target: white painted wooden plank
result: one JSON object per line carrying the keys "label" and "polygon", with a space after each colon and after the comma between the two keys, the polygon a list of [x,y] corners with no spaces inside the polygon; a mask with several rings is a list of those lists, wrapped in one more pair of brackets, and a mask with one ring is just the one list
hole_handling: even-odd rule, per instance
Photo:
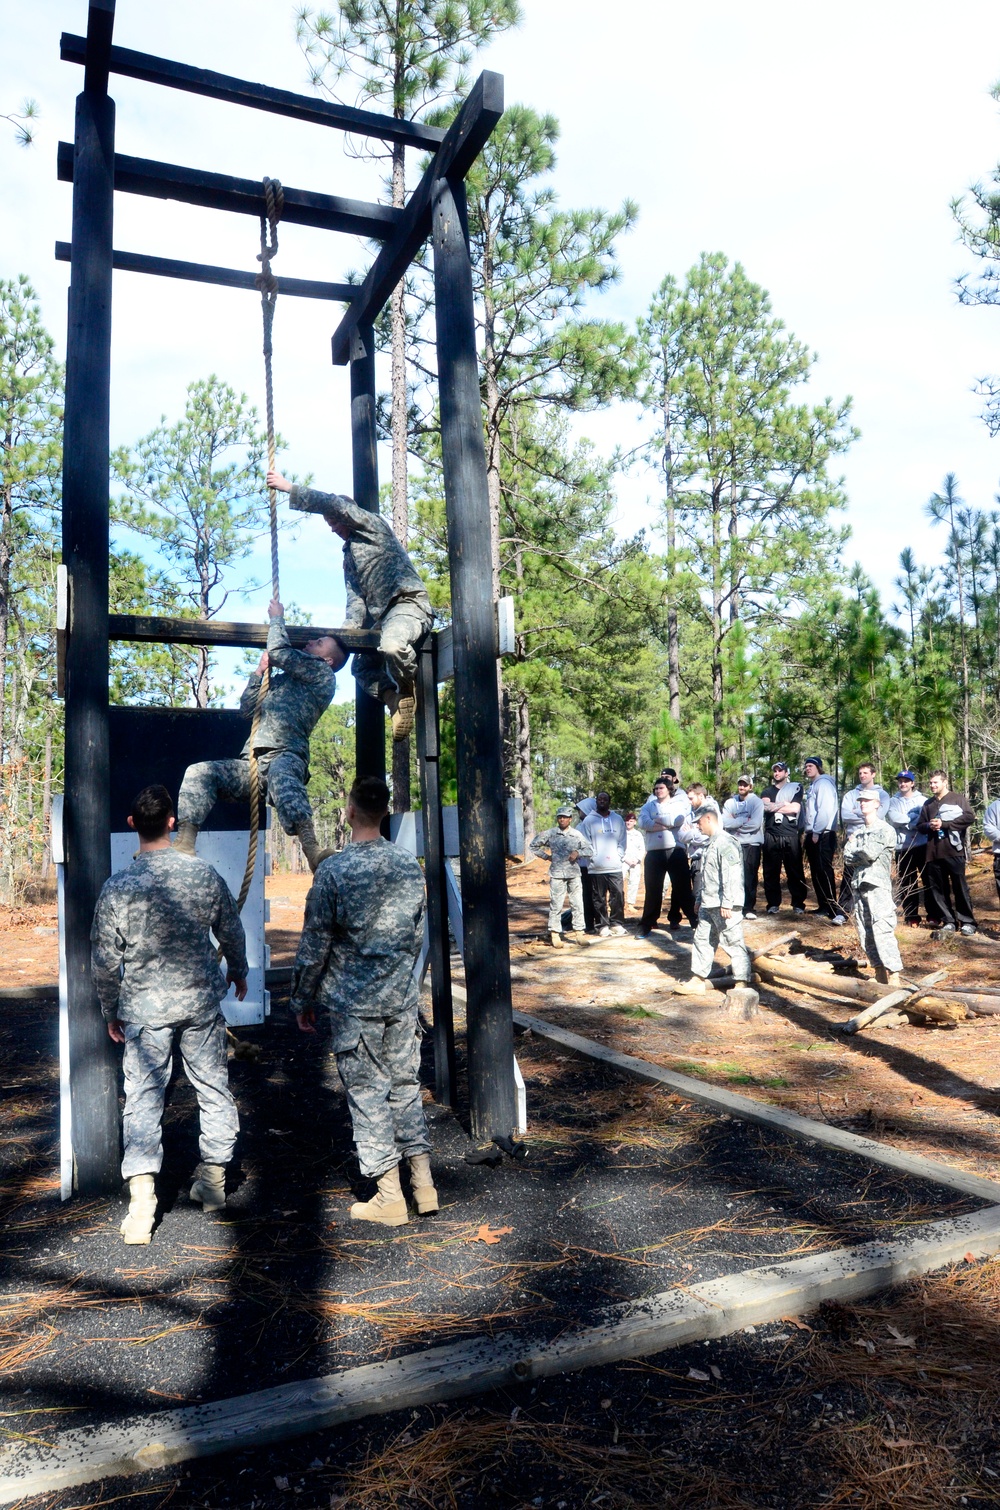
{"label": "white painted wooden plank", "polygon": [[567,1048],[642,1079],[665,1086],[692,1101],[740,1119],[772,1127],[796,1137],[816,1142],[918,1178],[992,1202],[1000,1200],[1000,1183],[918,1155],[908,1154],[887,1145],[837,1128],[670,1071],[650,1061],[623,1054],[587,1038],[525,1014],[513,1012],[515,1023]]}
{"label": "white painted wooden plank", "polygon": [[51,1444],[10,1442],[0,1448],[0,1505],[104,1478],[147,1471],[198,1457],[251,1448],[369,1416],[457,1398],[538,1378],[657,1353],[696,1340],[727,1335],[744,1327],[807,1313],[826,1300],[854,1300],[972,1255],[989,1257],[1000,1251],[1000,1207],[922,1226],[891,1242],[874,1242],[734,1274],[697,1286],[684,1286],[606,1309],[598,1324],[565,1332],[553,1341],[519,1337],[480,1338],[205,1405],[135,1416],[109,1426],[72,1430],[56,1435]]}

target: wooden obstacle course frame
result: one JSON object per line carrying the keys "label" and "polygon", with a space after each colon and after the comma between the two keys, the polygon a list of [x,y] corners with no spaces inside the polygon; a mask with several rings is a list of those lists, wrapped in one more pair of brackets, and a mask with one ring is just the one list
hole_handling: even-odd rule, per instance
{"label": "wooden obstacle course frame", "polygon": [[[465,943],[473,984],[469,1009],[469,1100],[473,1136],[487,1140],[515,1125],[500,713],[495,672],[499,636],[494,615],[486,461],[483,443],[469,238],[464,212],[464,179],[503,113],[503,79],[495,72],[480,75],[447,130],[301,96],[113,45],[115,0],[89,0],[86,37],[62,36],[62,58],[84,66],[84,87],[77,99],[74,143],[59,145],[57,177],[73,186],[72,239],[57,244],[57,257],[70,260],[63,492],[63,611],[58,634],[66,719],[66,957],[77,1191],[90,1195],[116,1190],[120,1179],[117,1065],[90,979],[89,932],[96,901],[109,870],[108,731],[109,645],[114,638],[193,644],[262,644],[267,628],[108,614],[108,587],[112,274],[115,269],[248,289],[256,275],[113,248],[114,193],[137,193],[258,217],[265,209],[263,183],[117,153],[114,103],[107,92],[112,73],[315,124],[408,145],[434,154],[404,209],[285,187],[282,220],[381,240],[382,247],[363,283],[358,286],[284,279],[287,293],[327,300],[345,297],[348,307],[333,337],[335,361],[350,365],[353,495],[360,506],[379,511],[373,322],[426,239],[433,234],[443,438],[442,451],[454,609],[447,648],[454,667],[458,790],[465,897]],[[429,892],[441,894],[440,847],[433,840],[438,743],[436,691],[423,666],[416,740],[429,765],[423,816]],[[358,691],[356,734],[356,773],[385,777],[385,719],[382,704]],[[454,1047],[438,1088],[446,1101],[454,1095]],[[338,636],[354,648],[374,648],[371,630]],[[444,1023],[447,980],[439,968],[435,988]],[[294,643],[321,632],[301,625],[290,633]]]}

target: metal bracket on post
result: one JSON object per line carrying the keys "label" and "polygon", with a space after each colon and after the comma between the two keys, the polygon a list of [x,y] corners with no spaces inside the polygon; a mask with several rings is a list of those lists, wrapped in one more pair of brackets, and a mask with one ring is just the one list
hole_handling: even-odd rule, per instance
{"label": "metal bracket on post", "polygon": [[68,569],[64,564],[59,564],[57,568],[56,589],[56,690],[58,698],[65,698],[65,666],[67,637],[70,623],[70,581]]}

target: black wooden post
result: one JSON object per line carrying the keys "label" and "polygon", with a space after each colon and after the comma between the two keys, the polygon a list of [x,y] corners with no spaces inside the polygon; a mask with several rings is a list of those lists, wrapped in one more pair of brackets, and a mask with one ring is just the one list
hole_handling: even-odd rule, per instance
{"label": "black wooden post", "polygon": [[455,1105],[456,1069],[450,963],[447,890],[439,761],[440,753],[437,685],[433,637],[427,636],[420,651],[418,668],[417,751],[421,785],[422,820],[429,942],[429,959],[433,1008],[436,1098],[441,1105]]}
{"label": "black wooden post", "polygon": [[111,349],[114,104],[106,92],[115,0],[90,0],[85,85],[76,102],[73,207],[73,245],[67,346],[63,486],[63,560],[68,570],[70,615],[65,664],[65,906],[72,1128],[76,1191],[88,1195],[114,1191],[121,1183],[116,1057],[91,983],[89,933],[98,894],[110,870],[110,811],[108,725],[108,623],[110,356]]}
{"label": "black wooden post", "polygon": [[464,944],[467,990],[467,1035],[472,1135],[480,1140],[511,1133],[516,1123],[504,828],[504,788],[496,669],[497,633],[492,581],[489,511],[470,258],[466,223],[464,182],[438,179],[433,194],[434,279],[443,465],[447,510],[454,641],[457,770]]}
{"label": "black wooden post", "polygon": [[[360,506],[375,512],[379,510],[376,435],[376,397],[373,329],[369,324],[352,333],[350,369],[353,475],[353,497]],[[356,693],[356,777],[377,776],[384,780],[386,775],[385,742],[385,717],[383,704],[358,687]]]}

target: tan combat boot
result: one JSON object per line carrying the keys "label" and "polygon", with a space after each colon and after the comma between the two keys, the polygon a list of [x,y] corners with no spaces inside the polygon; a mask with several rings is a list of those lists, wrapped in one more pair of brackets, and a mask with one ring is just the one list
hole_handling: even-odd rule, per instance
{"label": "tan combat boot", "polygon": [[887,970],[884,983],[892,988],[897,989],[902,988],[902,980],[899,972],[888,972]]}
{"label": "tan combat boot", "polygon": [[130,1198],[129,1209],[120,1227],[125,1243],[132,1245],[149,1245],[157,1206],[153,1174],[131,1176],[129,1180]]}
{"label": "tan combat boot", "polygon": [[692,975],[688,980],[680,982],[673,988],[675,994],[682,994],[694,996],[707,994],[708,986],[704,978]]}
{"label": "tan combat boot", "polygon": [[199,826],[189,821],[183,821],[177,826],[175,839],[173,845],[173,852],[194,856],[196,852],[196,841],[199,831]]}
{"label": "tan combat boot", "polygon": [[555,948],[563,948],[563,941],[562,934],[553,930],[549,936],[551,946]]}
{"label": "tan combat boot", "polygon": [[415,693],[413,685],[404,683],[399,686],[397,703],[391,717],[393,738],[394,742],[400,742],[408,737],[412,730],[415,717]]}
{"label": "tan combat boot", "polygon": [[316,835],[313,821],[311,819],[300,825],[297,836],[310,868],[314,874],[321,862],[336,852],[329,848],[320,848]]}
{"label": "tan combat boot", "polygon": [[407,1225],[409,1219],[406,1203],[401,1190],[399,1165],[395,1165],[378,1178],[378,1191],[368,1202],[356,1202],[351,1206],[349,1214],[351,1219],[369,1221],[389,1226]]}
{"label": "tan combat boot", "polygon": [[418,1215],[430,1214],[439,1210],[439,1202],[431,1171],[429,1155],[425,1153],[408,1157],[407,1161],[409,1170],[412,1196]]}
{"label": "tan combat boot", "polygon": [[194,1179],[190,1191],[191,1200],[202,1204],[204,1211],[216,1211],[225,1208],[226,1203],[225,1182],[225,1166],[214,1164],[200,1163],[194,1172]]}

